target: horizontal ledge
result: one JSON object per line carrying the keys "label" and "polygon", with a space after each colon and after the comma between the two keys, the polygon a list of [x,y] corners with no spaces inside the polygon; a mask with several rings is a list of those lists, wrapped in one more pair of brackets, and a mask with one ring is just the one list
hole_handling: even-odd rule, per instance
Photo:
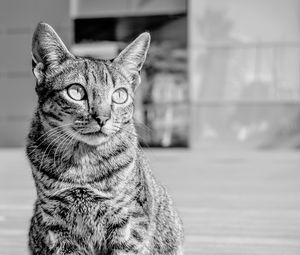
{"label": "horizontal ledge", "polygon": [[196,47],[201,48],[212,48],[223,49],[221,48],[228,49],[241,49],[248,48],[252,49],[259,48],[300,48],[300,41],[288,41],[284,42],[284,41],[279,42],[271,41],[261,42],[256,41],[252,42],[207,42],[191,43],[188,45],[190,49],[192,49]]}
{"label": "horizontal ledge", "polygon": [[167,15],[165,16],[172,15],[185,15],[188,13],[184,10],[169,10],[171,11],[164,10],[158,11],[160,10],[146,11],[148,10],[130,11],[121,11],[117,10],[119,11],[107,11],[99,13],[94,12],[86,13],[80,13],[72,14],[71,17],[73,19],[80,19],[101,18],[112,18],[133,17],[150,16]]}
{"label": "horizontal ledge", "polygon": [[300,99],[298,100],[206,100],[195,102],[186,102],[182,101],[174,102],[159,102],[144,104],[143,105],[144,108],[148,108],[164,106],[181,106],[190,107],[211,106],[236,106],[234,105],[243,106],[249,106],[254,107],[258,106],[279,105],[300,105]]}

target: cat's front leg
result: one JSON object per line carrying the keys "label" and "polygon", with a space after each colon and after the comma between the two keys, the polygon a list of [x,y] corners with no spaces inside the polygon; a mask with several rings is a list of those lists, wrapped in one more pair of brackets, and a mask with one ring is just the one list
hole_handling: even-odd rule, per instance
{"label": "cat's front leg", "polygon": [[61,236],[60,233],[55,233],[51,231],[48,231],[47,236],[46,243],[48,247],[49,249],[50,247],[50,253],[48,254],[59,255],[87,255],[91,254],[88,250],[81,247],[75,239],[70,237]]}
{"label": "cat's front leg", "polygon": [[113,229],[110,235],[109,247],[111,251],[111,255],[137,255],[135,254],[142,255],[146,255],[151,254],[149,250],[148,243],[148,239],[146,234],[144,230],[137,227],[129,222],[124,226],[117,228]]}
{"label": "cat's front leg", "polygon": [[71,239],[71,235],[67,236],[58,232],[54,232],[49,230],[43,233],[39,232],[31,232],[29,244],[31,249],[32,255],[89,255],[92,253],[87,249],[86,249],[77,243],[79,242],[72,238]]}

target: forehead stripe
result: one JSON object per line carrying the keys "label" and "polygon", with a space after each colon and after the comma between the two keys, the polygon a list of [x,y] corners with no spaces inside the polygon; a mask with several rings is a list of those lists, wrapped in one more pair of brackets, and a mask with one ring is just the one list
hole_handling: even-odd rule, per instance
{"label": "forehead stripe", "polygon": [[89,70],[88,66],[89,66],[86,59],[85,61],[84,59],[84,69],[85,67],[84,77],[86,81],[86,84],[90,83],[89,82],[89,77],[88,72],[89,74],[88,70]]}
{"label": "forehead stripe", "polygon": [[105,84],[108,84],[108,75],[110,78],[110,82],[112,82],[111,76],[109,71],[106,65],[104,63],[103,66],[104,68],[103,73]]}
{"label": "forehead stripe", "polygon": [[94,79],[95,84],[97,80],[95,74],[93,70],[91,70],[91,73]]}

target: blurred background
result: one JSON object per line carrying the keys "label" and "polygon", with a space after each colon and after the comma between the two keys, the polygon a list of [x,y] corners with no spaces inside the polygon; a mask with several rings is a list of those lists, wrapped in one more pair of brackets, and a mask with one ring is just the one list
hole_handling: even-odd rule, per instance
{"label": "blurred background", "polygon": [[152,38],[152,44],[142,74],[142,83],[136,95],[136,120],[141,142],[153,165],[155,174],[168,186],[181,213],[186,227],[186,254],[300,254],[300,159],[298,152],[300,139],[300,0],[64,0],[3,0],[0,5],[0,254],[25,254],[27,230],[35,194],[28,163],[25,158],[24,147],[32,114],[37,98],[34,91],[35,82],[31,73],[31,38],[37,22],[44,21],[52,25],[74,54],[111,59],[141,32],[150,31]]}
{"label": "blurred background", "polygon": [[152,36],[152,44],[149,55],[143,74],[143,87],[138,91],[136,119],[140,123],[146,124],[152,131],[140,129],[143,142],[151,146],[171,147],[175,146],[196,148],[203,145],[219,143],[236,143],[267,147],[298,147],[300,143],[299,129],[300,125],[299,105],[300,87],[300,56],[299,52],[300,22],[300,9],[298,0],[226,0],[222,1],[214,0],[104,0],[68,1],[9,0],[1,2],[0,15],[0,110],[0,147],[14,147],[23,146],[28,127],[28,122],[36,102],[33,77],[31,73],[30,58],[30,44],[33,31],[38,21],[45,21],[52,25],[75,54],[105,58],[112,58],[142,31],[150,31]]}

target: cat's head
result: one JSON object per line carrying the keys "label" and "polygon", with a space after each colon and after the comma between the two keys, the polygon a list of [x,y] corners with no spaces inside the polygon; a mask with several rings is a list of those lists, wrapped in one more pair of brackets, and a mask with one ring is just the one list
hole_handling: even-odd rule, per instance
{"label": "cat's head", "polygon": [[90,58],[77,57],[70,53],[62,41],[52,27],[45,23],[39,23],[33,36],[32,45],[32,60],[33,73],[36,78],[36,89],[38,96],[38,110],[43,119],[42,124],[52,128],[61,127],[68,136],[91,145],[98,145],[106,141],[112,136],[124,129],[132,123],[133,113],[133,103],[134,93],[136,88],[140,82],[140,71],[145,60],[150,42],[150,37],[149,33],[143,33],[130,44],[113,60],[102,60]]}

